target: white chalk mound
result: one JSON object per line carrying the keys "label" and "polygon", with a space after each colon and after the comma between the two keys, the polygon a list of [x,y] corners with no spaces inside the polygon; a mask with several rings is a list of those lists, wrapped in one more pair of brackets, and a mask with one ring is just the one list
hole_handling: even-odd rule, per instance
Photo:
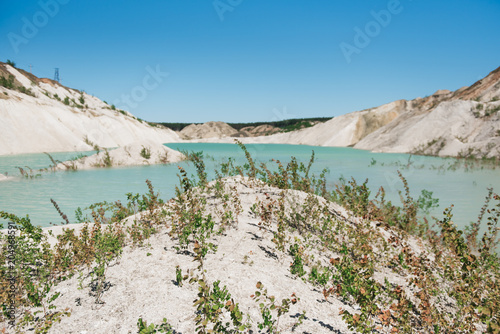
{"label": "white chalk mound", "polygon": [[57,168],[61,170],[76,170],[96,168],[122,166],[134,166],[173,163],[186,159],[184,155],[177,151],[160,144],[153,141],[144,140],[110,150],[104,150],[94,155],[83,157],[77,160],[72,160],[63,162],[57,165]]}

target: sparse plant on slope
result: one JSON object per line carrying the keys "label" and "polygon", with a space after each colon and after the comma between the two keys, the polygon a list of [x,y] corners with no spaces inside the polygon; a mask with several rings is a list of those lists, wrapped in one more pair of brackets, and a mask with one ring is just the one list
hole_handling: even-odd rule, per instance
{"label": "sparse plant on slope", "polygon": [[[46,237],[41,228],[33,226],[28,217],[22,218],[0,210],[0,218],[10,221],[9,226],[9,235],[0,234],[1,254],[2,263],[0,267],[0,279],[2,286],[7,287],[12,279],[16,282],[16,289],[13,294],[1,293],[0,297],[3,306],[1,318],[8,319],[13,315],[20,319],[18,323],[12,322],[18,331],[24,326],[30,326],[34,328],[36,333],[45,333],[51,326],[53,322],[60,321],[61,317],[69,315],[68,309],[63,311],[57,310],[53,303],[60,293],[53,293],[53,287],[57,282],[57,277],[53,270],[52,258],[53,254]],[[8,306],[12,307],[16,313],[12,314]]]}
{"label": "sparse plant on slope", "polygon": [[[198,299],[194,300],[194,305],[197,309],[198,314],[195,318],[196,328],[197,333],[201,334],[208,333],[241,333],[250,326],[244,323],[244,314],[240,311],[238,303],[235,303],[226,286],[220,288],[220,281],[213,282],[212,286],[208,285],[205,278],[200,279],[193,279],[199,283]],[[225,312],[232,320],[224,322],[223,317]]]}
{"label": "sparse plant on slope", "polygon": [[346,184],[344,183],[336,186],[336,190],[332,192],[334,200],[345,207],[347,209],[353,212],[353,214],[358,215],[362,217],[368,217],[371,212],[371,203],[369,199],[370,192],[367,186],[368,180],[366,179],[364,183],[360,185],[353,178]]}
{"label": "sparse plant on slope", "polygon": [[197,185],[202,189],[208,184],[207,175],[205,168],[205,164],[203,160],[203,152],[192,152],[184,155],[186,155],[187,156],[187,160],[193,162],[197,171],[198,181]]}
{"label": "sparse plant on slope", "polygon": [[167,164],[169,161],[168,155],[169,157],[168,151],[165,151],[162,155],[161,152],[158,156],[158,162],[162,164]]}
{"label": "sparse plant on slope", "polygon": [[370,268],[367,256],[362,257],[357,261],[348,256],[348,248],[343,244],[342,258],[332,258],[330,261],[337,271],[333,276],[333,284],[337,286],[337,292],[345,298],[352,298],[360,307],[360,313],[352,314],[344,309],[341,313],[343,318],[349,325],[350,329],[354,329],[363,333],[370,333],[374,330],[376,317],[381,311],[377,303],[381,288],[379,284],[373,279],[373,268]]}
{"label": "sparse plant on slope", "polygon": [[109,221],[105,216],[106,209],[101,205],[92,210],[92,226],[89,234],[83,234],[87,246],[92,250],[91,257],[91,261],[87,261],[87,266],[88,274],[80,276],[80,285],[88,278],[90,279],[88,285],[91,291],[90,293],[95,299],[95,304],[100,304],[104,303],[102,296],[105,291],[110,285],[106,280],[106,272],[110,263],[121,255],[125,240],[125,235],[121,226],[119,223],[113,224],[105,224]]}
{"label": "sparse plant on slope", "polygon": [[162,224],[167,213],[162,207],[164,204],[163,200],[159,197],[159,193],[155,193],[151,181],[147,180],[146,181],[148,188],[147,194],[143,195],[128,193],[126,194],[128,201],[127,207],[121,206],[120,214],[115,221],[120,221],[130,215],[139,211],[142,213],[137,217],[136,217],[131,225],[127,227],[127,231],[131,238],[133,245],[137,245],[142,246],[145,240],[146,240],[153,234],[157,232],[155,225],[159,225]]}
{"label": "sparse plant on slope", "polygon": [[168,322],[169,321],[165,318],[164,317],[162,324],[159,325],[151,324],[148,326],[146,321],[145,321],[141,318],[139,318],[137,324],[138,330],[138,334],[147,334],[160,333],[173,334],[177,333]]}
{"label": "sparse plant on slope", "polygon": [[[289,312],[291,306],[297,303],[300,299],[293,292],[290,298],[282,299],[281,304],[276,301],[276,297],[268,294],[268,290],[264,288],[263,282],[258,282],[256,286],[258,290],[254,294],[250,296],[254,301],[258,303],[262,319],[258,324],[259,329],[266,330],[266,333],[282,333],[279,329],[279,322],[281,317]],[[276,319],[273,317],[276,316]]]}
{"label": "sparse plant on slope", "polygon": [[142,157],[147,160],[149,160],[151,156],[151,152],[150,148],[142,146],[142,148],[140,152],[141,157]]}
{"label": "sparse plant on slope", "polygon": [[300,277],[306,274],[305,273],[303,266],[302,253],[303,255],[303,247],[299,246],[296,242],[295,244],[291,245],[289,249],[289,254],[293,257],[293,261],[290,267],[292,267],[290,269],[291,273]]}
{"label": "sparse plant on slope", "polygon": [[56,210],[66,223],[66,224],[70,224],[68,217],[62,212],[59,206],[56,201],[51,198],[50,200]]}
{"label": "sparse plant on slope", "polygon": [[[205,214],[206,210],[206,199],[200,194],[207,193],[213,193],[216,198],[220,200],[214,209],[215,214],[221,218],[219,225],[219,234],[233,222],[237,220],[236,218],[241,210],[241,206],[237,194],[232,190],[226,191],[220,180],[216,181],[213,186],[208,186],[204,162],[197,154],[187,154],[196,167],[198,180],[193,176],[192,180],[187,176],[187,172],[182,167],[178,167],[181,175],[178,175],[180,182],[179,186],[176,186],[176,197],[171,208],[171,214],[174,221],[170,234],[178,237],[180,248],[186,249],[189,245],[196,241],[200,242],[204,255],[210,250],[215,250],[216,248],[214,244],[208,241],[211,235],[214,231],[215,222],[212,213]],[[194,188],[195,184],[200,187]]]}
{"label": "sparse plant on slope", "polygon": [[112,167],[113,163],[113,159],[111,158],[107,149],[105,147],[104,152],[104,157],[102,159],[102,165],[105,167]]}
{"label": "sparse plant on slope", "polygon": [[[111,157],[107,148],[104,148],[104,152],[101,154],[98,150],[97,154],[100,160],[99,160],[91,165],[94,167],[103,168],[109,168],[113,166],[114,161],[112,157]],[[101,149],[98,147],[93,147],[96,149]]]}
{"label": "sparse plant on slope", "polygon": [[14,83],[15,77],[11,74],[6,78],[0,75],[0,85],[6,88],[11,89],[15,89],[15,85]]}
{"label": "sparse plant on slope", "polygon": [[243,167],[247,170],[248,170],[248,176],[251,177],[255,178],[256,177],[257,169],[255,165],[254,161],[247,149],[245,145],[239,141],[240,140],[235,139],[235,142],[243,151],[247,160],[248,164]]}

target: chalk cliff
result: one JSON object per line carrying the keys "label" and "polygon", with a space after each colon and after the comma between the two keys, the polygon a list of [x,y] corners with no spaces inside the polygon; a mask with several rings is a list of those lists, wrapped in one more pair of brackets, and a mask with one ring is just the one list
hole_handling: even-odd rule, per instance
{"label": "chalk cliff", "polygon": [[161,143],[180,140],[178,134],[165,127],[147,123],[135,117],[127,111],[119,110],[107,104],[99,99],[84,92],[66,87],[55,81],[48,79],[41,79],[27,72],[4,63],[0,63],[0,155],[12,154],[69,151],[83,151],[92,149],[91,142],[102,147],[113,147],[122,146],[145,139]]}

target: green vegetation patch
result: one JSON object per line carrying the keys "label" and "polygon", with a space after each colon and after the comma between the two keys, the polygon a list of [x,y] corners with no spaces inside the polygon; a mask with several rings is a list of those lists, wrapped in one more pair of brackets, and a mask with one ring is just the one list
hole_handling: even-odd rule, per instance
{"label": "green vegetation patch", "polygon": [[[305,127],[311,127],[313,122],[325,122],[333,118],[331,117],[318,117],[314,118],[309,118],[291,119],[279,121],[260,122],[242,123],[226,123],[235,129],[240,130],[243,128],[251,126],[254,127],[262,125],[270,125],[282,129],[287,132],[291,131]],[[179,131],[193,123],[158,123],[171,129],[175,131]],[[203,124],[201,123],[194,123],[197,124]]]}

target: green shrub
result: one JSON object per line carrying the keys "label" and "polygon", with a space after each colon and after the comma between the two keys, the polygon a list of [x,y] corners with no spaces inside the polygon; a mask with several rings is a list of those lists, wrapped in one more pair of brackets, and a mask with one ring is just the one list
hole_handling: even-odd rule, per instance
{"label": "green shrub", "polygon": [[138,330],[138,334],[146,334],[161,333],[172,334],[176,333],[168,322],[169,321],[165,318],[163,319],[163,323],[159,325],[151,324],[148,326],[146,321],[145,320],[144,322],[142,318],[139,318],[137,324]]}
{"label": "green shrub", "polygon": [[9,74],[8,78],[6,78],[2,76],[0,78],[0,85],[9,89],[13,89],[15,88],[14,81],[15,77],[11,74]]}
{"label": "green shrub", "polygon": [[141,157],[142,157],[147,160],[149,160],[151,156],[151,152],[150,148],[142,146],[142,148],[140,152]]}

